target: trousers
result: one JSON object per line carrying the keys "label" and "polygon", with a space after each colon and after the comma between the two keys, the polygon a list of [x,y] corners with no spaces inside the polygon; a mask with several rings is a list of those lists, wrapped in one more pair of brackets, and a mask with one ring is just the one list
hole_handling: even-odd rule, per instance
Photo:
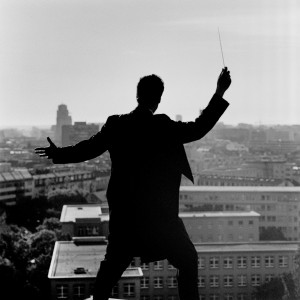
{"label": "trousers", "polygon": [[[197,252],[186,231],[180,230],[180,231],[169,235],[162,239],[161,242],[164,249],[164,259],[167,259],[177,270],[178,291],[180,300],[199,300],[198,285],[198,257]],[[118,246],[113,243],[107,247],[105,258],[101,263],[95,280],[93,299],[96,300],[106,300],[110,297],[112,290],[134,257],[132,249],[128,248],[128,250],[124,244]]]}

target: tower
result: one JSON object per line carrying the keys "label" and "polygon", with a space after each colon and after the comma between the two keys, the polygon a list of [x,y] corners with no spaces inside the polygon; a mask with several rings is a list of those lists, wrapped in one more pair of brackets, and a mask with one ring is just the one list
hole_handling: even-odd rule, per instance
{"label": "tower", "polygon": [[64,104],[62,104],[58,106],[56,121],[55,136],[55,141],[59,143],[59,145],[61,145],[62,139],[62,126],[65,125],[72,125],[72,120],[71,116],[70,116],[66,105]]}

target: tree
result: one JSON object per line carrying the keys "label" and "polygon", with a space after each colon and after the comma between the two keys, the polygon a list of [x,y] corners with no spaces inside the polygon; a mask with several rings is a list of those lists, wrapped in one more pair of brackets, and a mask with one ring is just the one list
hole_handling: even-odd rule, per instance
{"label": "tree", "polygon": [[258,300],[294,300],[298,299],[296,296],[296,288],[295,283],[293,279],[293,275],[290,273],[286,273],[278,277],[273,278],[272,280],[263,284],[256,289],[255,295],[257,299]]}
{"label": "tree", "polygon": [[266,228],[262,228],[259,235],[259,240],[264,241],[282,241],[286,240],[286,238],[280,228],[273,227],[270,227]]}

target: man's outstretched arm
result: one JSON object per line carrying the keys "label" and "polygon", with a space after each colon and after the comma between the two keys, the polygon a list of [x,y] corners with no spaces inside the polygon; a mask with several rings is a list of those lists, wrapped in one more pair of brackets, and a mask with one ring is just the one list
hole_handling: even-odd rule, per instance
{"label": "man's outstretched arm", "polygon": [[110,118],[109,117],[106,123],[99,132],[87,140],[84,140],[72,146],[62,147],[57,147],[48,136],[47,140],[49,143],[49,147],[41,147],[35,149],[35,153],[41,157],[45,157],[52,160],[54,164],[75,163],[82,162],[96,157],[108,150],[109,140],[109,135],[107,123],[109,123]]}
{"label": "man's outstretched arm", "polygon": [[193,122],[175,122],[174,120],[172,126],[175,134],[179,140],[183,143],[188,143],[199,139],[206,135],[214,126],[225,111],[229,104],[226,100],[222,99],[224,94],[231,84],[231,80],[230,73],[225,66],[220,74],[217,82],[217,86],[216,91],[206,108],[202,111],[199,117]]}

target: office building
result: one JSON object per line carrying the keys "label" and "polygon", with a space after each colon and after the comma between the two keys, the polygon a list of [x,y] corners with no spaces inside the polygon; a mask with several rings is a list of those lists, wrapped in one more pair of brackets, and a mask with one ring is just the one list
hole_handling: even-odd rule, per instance
{"label": "office building", "polygon": [[300,216],[300,187],[262,186],[253,187],[245,186],[180,186],[180,211],[248,211],[252,210],[260,214],[259,221],[259,227],[261,230],[266,228],[275,227],[280,229],[288,240],[300,240],[300,234],[299,226]]}
{"label": "office building", "polygon": [[74,125],[66,125],[62,126],[62,145],[63,147],[76,144],[77,143],[83,140],[87,139],[96,134],[99,130],[99,125],[95,124],[88,124],[85,122],[75,122]]}

